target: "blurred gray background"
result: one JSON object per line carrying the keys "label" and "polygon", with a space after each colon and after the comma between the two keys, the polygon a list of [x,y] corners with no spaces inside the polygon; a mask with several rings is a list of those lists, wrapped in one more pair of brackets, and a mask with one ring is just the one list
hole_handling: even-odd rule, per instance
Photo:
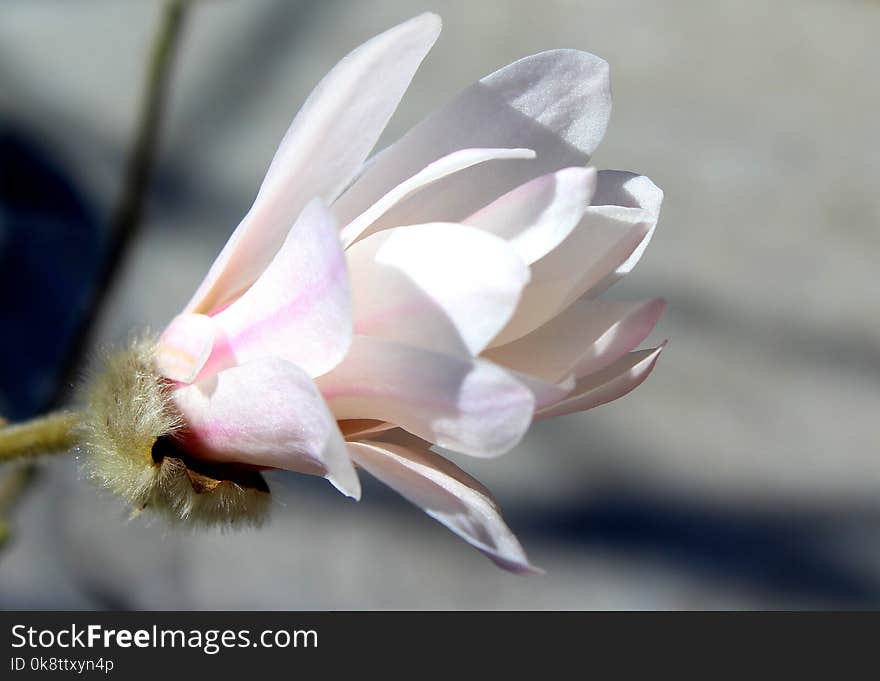
{"label": "blurred gray background", "polygon": [[[158,522],[128,521],[122,507],[79,479],[73,460],[54,460],[13,516],[15,540],[0,556],[0,608],[319,608],[734,608],[875,607],[880,605],[880,464],[876,431],[880,408],[880,326],[876,261],[880,250],[880,78],[880,3],[872,0],[687,1],[619,0],[436,0],[430,4],[400,0],[204,0],[192,11],[179,57],[147,217],[93,344],[118,341],[145,324],[159,329],[183,304],[250,203],[278,141],[309,90],[340,57],[365,39],[427,8],[444,17],[444,31],[380,143],[387,144],[460,89],[511,60],[545,49],[565,46],[595,52],[611,62],[615,110],[595,165],[644,172],[666,191],[666,199],[656,237],[638,269],[615,289],[616,297],[666,296],[671,306],[652,338],[672,342],[644,386],[620,402],[537,426],[517,449],[497,461],[465,461],[467,469],[493,490],[533,561],[548,571],[541,579],[509,576],[392,492],[369,482],[359,505],[344,499],[322,481],[275,474],[275,509],[267,528],[245,533],[183,533]],[[102,220],[116,199],[160,4],[145,0],[5,0],[0,7],[0,119],[42,146]]]}

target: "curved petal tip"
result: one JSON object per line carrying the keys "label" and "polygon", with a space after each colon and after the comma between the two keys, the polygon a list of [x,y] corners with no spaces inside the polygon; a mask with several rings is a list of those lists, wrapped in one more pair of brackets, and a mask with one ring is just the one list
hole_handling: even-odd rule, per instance
{"label": "curved petal tip", "polygon": [[162,375],[174,381],[189,383],[193,382],[211,354],[216,334],[216,325],[213,319],[203,314],[183,313],[174,318],[159,339],[155,355],[156,366]]}

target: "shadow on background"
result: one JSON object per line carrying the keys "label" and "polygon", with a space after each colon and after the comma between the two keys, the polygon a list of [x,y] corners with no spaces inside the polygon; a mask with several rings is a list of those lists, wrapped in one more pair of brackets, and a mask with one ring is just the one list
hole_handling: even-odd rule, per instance
{"label": "shadow on background", "polygon": [[0,408],[7,419],[24,418],[46,408],[58,386],[69,346],[93,290],[102,256],[102,233],[92,205],[76,186],[70,174],[51,152],[23,130],[0,122],[0,329]]}
{"label": "shadow on background", "polygon": [[517,514],[513,522],[525,534],[581,544],[593,548],[627,553],[635,562],[651,558],[662,560],[694,576],[720,578],[765,593],[775,598],[825,602],[837,607],[872,608],[880,606],[880,580],[868,571],[860,569],[840,555],[840,547],[835,540],[857,531],[880,532],[880,512],[876,509],[838,509],[806,508],[798,510],[776,510],[748,511],[696,505],[679,499],[629,491],[602,494],[579,506]]}

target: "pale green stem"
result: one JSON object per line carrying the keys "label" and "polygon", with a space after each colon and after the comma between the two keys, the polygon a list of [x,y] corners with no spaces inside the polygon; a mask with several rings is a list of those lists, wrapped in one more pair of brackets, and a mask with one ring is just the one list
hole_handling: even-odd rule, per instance
{"label": "pale green stem", "polygon": [[79,417],[73,412],[57,412],[22,423],[4,427],[0,423],[0,463],[18,461],[27,462],[6,470],[0,478],[0,549],[4,546],[10,539],[10,528],[7,516],[37,476],[37,467],[31,460],[36,456],[43,454],[65,453],[71,450],[75,441],[75,428]]}
{"label": "pale green stem", "polygon": [[[62,373],[61,388],[53,401],[56,405],[65,397],[64,388],[69,385],[96,321],[141,219],[150,178],[154,165],[171,67],[190,0],[166,0],[160,24],[154,36],[140,113],[135,132],[122,192],[111,222],[110,244],[93,301],[85,318],[76,333]],[[0,462],[31,459],[41,454],[69,452],[74,442],[73,428],[78,417],[70,412],[60,412],[0,429]],[[0,547],[8,540],[8,526],[5,517],[28,488],[36,473],[32,463],[6,471],[0,479]]]}
{"label": "pale green stem", "polygon": [[76,413],[64,411],[36,418],[29,421],[0,428],[0,462],[32,457],[44,454],[64,453],[70,450],[75,442],[74,428],[79,419]]}

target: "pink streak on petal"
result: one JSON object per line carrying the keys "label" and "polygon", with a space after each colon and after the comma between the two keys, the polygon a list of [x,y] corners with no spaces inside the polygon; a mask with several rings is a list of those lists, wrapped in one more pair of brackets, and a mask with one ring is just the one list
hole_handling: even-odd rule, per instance
{"label": "pink streak on petal", "polygon": [[173,391],[172,398],[186,421],[182,434],[190,452],[207,460],[280,468],[324,476],[348,496],[359,497],[360,487],[335,420],[310,377],[297,366],[278,358],[270,357],[222,371],[194,384],[180,386]]}
{"label": "pink streak on petal", "polygon": [[583,378],[578,381],[572,394],[565,399],[536,413],[535,418],[537,420],[588,410],[620,398],[632,391],[642,383],[652,371],[661,352],[665,346],[665,342],[660,346],[653,349],[639,351],[631,353],[600,372]]}
{"label": "pink streak on petal", "polygon": [[346,261],[339,240],[336,224],[328,210],[316,199],[308,205],[290,231],[282,247],[257,281],[239,298],[213,315],[219,331],[214,350],[199,377],[204,378],[214,372],[259,358],[278,356],[299,366],[314,377],[330,370],[341,360],[348,348],[352,332],[351,300]]}

